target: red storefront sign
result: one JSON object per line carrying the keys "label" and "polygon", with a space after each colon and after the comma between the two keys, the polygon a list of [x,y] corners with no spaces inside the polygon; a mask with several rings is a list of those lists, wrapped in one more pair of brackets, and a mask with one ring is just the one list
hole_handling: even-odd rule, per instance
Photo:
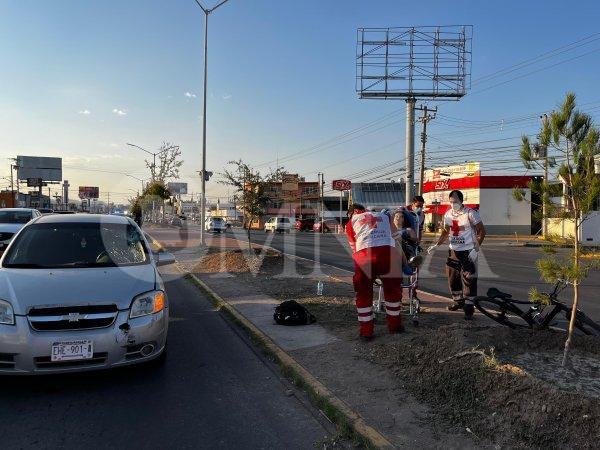
{"label": "red storefront sign", "polygon": [[351,189],[351,181],[349,180],[345,180],[341,179],[339,180],[333,180],[332,183],[332,189],[335,190],[342,191],[346,191]]}

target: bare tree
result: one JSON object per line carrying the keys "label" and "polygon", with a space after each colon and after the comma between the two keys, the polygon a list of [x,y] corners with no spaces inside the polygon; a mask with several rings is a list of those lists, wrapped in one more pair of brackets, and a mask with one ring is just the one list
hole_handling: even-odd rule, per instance
{"label": "bare tree", "polygon": [[233,170],[225,170],[221,175],[223,179],[220,183],[233,187],[238,194],[240,201],[239,205],[244,215],[244,226],[247,230],[249,251],[251,251],[250,232],[251,225],[254,221],[259,220],[270,199],[266,189],[269,183],[280,181],[282,177],[283,169],[279,167],[270,171],[269,175],[264,176],[240,159],[236,161],[230,161],[229,164],[234,166]]}
{"label": "bare tree", "polygon": [[179,170],[183,163],[181,159],[181,151],[179,146],[168,142],[164,142],[157,151],[158,164],[154,165],[154,161],[145,160],[147,168],[150,169],[151,177],[154,180],[164,184],[168,179],[179,179]]}

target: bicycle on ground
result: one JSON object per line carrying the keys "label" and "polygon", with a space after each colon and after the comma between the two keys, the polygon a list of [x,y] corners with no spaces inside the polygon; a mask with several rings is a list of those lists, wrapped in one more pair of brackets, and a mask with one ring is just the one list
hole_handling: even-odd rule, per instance
{"label": "bicycle on ground", "polygon": [[[496,288],[489,288],[486,296],[478,296],[473,301],[475,306],[481,313],[502,325],[512,328],[532,328],[536,330],[555,329],[565,330],[564,323],[561,319],[563,314],[568,324],[574,309],[558,300],[558,296],[570,283],[564,280],[557,280],[550,293],[542,293],[541,295],[546,298],[545,302],[524,301],[513,299],[511,294],[502,292]],[[575,324],[577,330],[586,335],[600,335],[600,325],[591,320],[582,310],[576,309]]]}

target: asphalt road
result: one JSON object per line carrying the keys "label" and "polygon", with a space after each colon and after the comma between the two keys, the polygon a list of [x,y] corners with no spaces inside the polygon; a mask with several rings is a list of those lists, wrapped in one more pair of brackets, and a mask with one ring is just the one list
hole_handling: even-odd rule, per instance
{"label": "asphalt road", "polygon": [[[480,262],[479,293],[483,295],[489,287],[496,287],[501,290],[512,294],[514,298],[527,300],[529,289],[534,285],[542,292],[547,291],[551,288],[540,279],[535,262],[543,256],[541,248],[516,246],[509,240],[500,241],[492,238],[487,240],[482,247]],[[283,234],[265,233],[261,231],[251,231],[251,241],[268,245],[286,253],[292,254],[350,271],[353,267],[349,246],[344,235],[327,234],[323,235],[310,232]],[[447,247],[437,249],[432,256],[426,257],[423,267],[420,285],[423,290],[448,297],[448,289],[445,273],[445,260],[447,256]],[[580,306],[589,316],[600,323],[600,273],[593,271],[583,284],[581,291],[582,295]],[[197,245],[200,229],[196,226],[189,226],[186,236],[189,240],[187,245]],[[245,230],[237,229],[227,232],[225,236],[235,236],[242,241],[246,240]],[[181,234],[176,228],[171,231],[163,231],[173,239]],[[565,290],[560,298],[569,303],[569,291]]]}
{"label": "asphalt road", "polygon": [[218,313],[200,292],[177,274],[172,266],[164,266],[166,287],[171,303],[171,320],[169,334],[169,353],[165,366],[156,368],[135,367],[113,371],[25,378],[1,378],[0,433],[3,449],[26,448],[310,448],[331,434],[331,429],[298,391],[279,375],[277,370],[232,326]]}
{"label": "asphalt road", "polygon": [[[541,280],[536,267],[536,260],[543,256],[540,248],[509,245],[508,241],[490,240],[482,246],[482,257],[480,261],[479,293],[483,295],[491,287],[496,287],[502,291],[511,293],[513,297],[527,300],[529,289],[535,285],[542,293],[550,287]],[[275,235],[258,232],[252,232],[252,242],[265,243],[281,251],[351,271],[354,269],[348,246],[344,236],[327,234],[301,233],[286,235]],[[444,271],[447,252],[447,247],[437,249],[432,256],[425,258],[420,285],[423,290],[436,294],[448,296],[448,286]],[[587,280],[583,283],[582,292],[581,308],[594,319],[600,321],[600,273],[592,272]],[[565,291],[562,296],[566,301],[569,291]]]}
{"label": "asphalt road", "polygon": [[[512,294],[514,298],[528,300],[528,290],[534,285],[542,292],[549,290],[549,286],[541,280],[535,262],[543,256],[540,248],[509,245],[508,241],[490,240],[483,244],[479,265],[480,273],[478,291],[483,296],[489,287],[496,287],[501,290]],[[347,270],[352,271],[353,265],[349,248],[344,235],[305,233],[298,233],[286,235],[274,235],[256,231],[251,234],[252,241],[269,245],[279,250]],[[426,257],[423,267],[420,286],[423,290],[448,297],[449,292],[445,272],[445,261],[447,257],[447,247],[437,249],[432,256]],[[596,320],[600,322],[600,273],[592,272],[582,287],[581,309]],[[561,295],[563,300],[568,300],[568,290]]]}

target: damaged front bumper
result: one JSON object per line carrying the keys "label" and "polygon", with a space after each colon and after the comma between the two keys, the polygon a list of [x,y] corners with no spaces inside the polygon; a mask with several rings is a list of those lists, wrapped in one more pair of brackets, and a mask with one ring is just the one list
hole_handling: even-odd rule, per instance
{"label": "damaged front bumper", "polygon": [[[33,331],[26,316],[15,316],[15,325],[0,325],[0,374],[34,374],[59,373],[103,369],[134,364],[154,359],[161,355],[165,348],[168,326],[168,307],[159,312],[148,316],[129,319],[129,310],[120,310],[112,326],[96,329],[61,331]],[[65,361],[51,361],[52,343],[75,340],[90,340],[93,344],[93,358]]]}

